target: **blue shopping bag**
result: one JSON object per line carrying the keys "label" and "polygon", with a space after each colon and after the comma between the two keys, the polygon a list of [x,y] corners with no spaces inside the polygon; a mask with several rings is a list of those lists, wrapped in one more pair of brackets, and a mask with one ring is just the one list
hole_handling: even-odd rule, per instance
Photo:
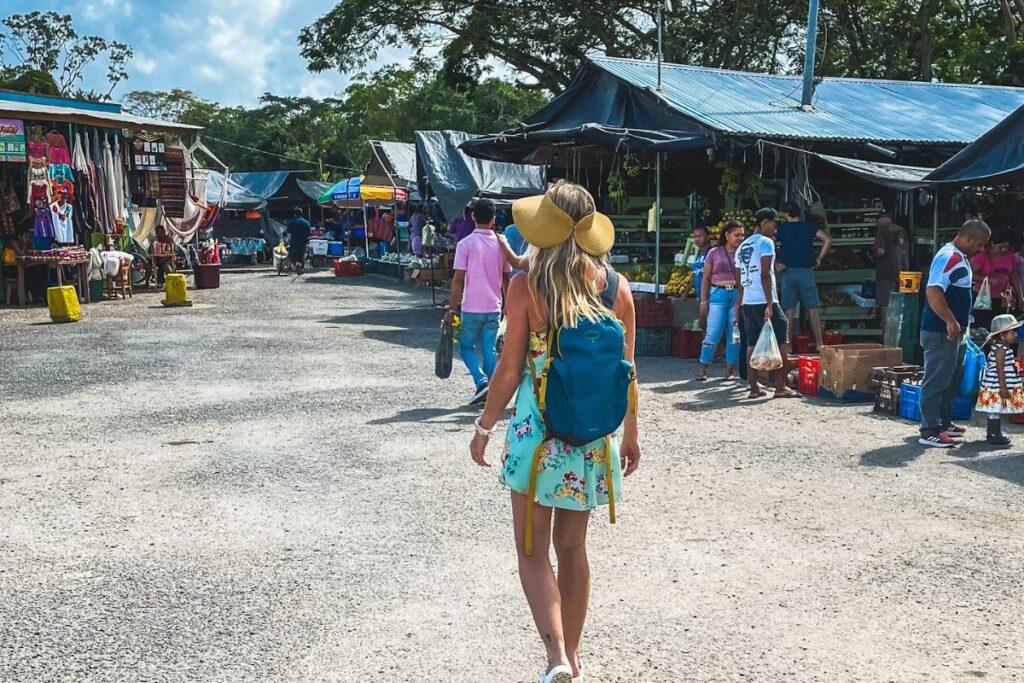
{"label": "blue shopping bag", "polygon": [[966,342],[966,349],[964,361],[963,372],[958,394],[962,396],[972,396],[977,394],[980,389],[981,378],[985,368],[985,356],[983,352],[969,337]]}

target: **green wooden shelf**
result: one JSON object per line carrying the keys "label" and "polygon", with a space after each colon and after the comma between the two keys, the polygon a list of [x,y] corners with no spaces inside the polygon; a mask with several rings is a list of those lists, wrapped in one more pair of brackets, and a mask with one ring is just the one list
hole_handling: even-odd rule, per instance
{"label": "green wooden shelf", "polygon": [[815,271],[815,279],[818,284],[833,284],[858,283],[868,280],[874,280],[875,269],[858,269],[856,270],[823,270]]}
{"label": "green wooden shelf", "polygon": [[833,246],[864,246],[874,244],[876,238],[872,237],[841,237],[837,238],[833,238],[832,242]]}
{"label": "green wooden shelf", "polygon": [[850,208],[826,209],[826,213],[845,214],[868,213],[878,214],[882,212],[882,209],[875,207],[873,208]]}
{"label": "green wooden shelf", "polygon": [[876,338],[882,338],[884,335],[883,331],[879,329],[864,329],[845,326],[841,326],[839,330],[845,338],[867,337]]}
{"label": "green wooden shelf", "polygon": [[874,228],[876,223],[872,222],[837,223],[829,224],[828,227],[830,230],[834,228],[862,228],[869,227]]}
{"label": "green wooden shelf", "polygon": [[874,308],[868,308],[840,306],[825,307],[821,311],[821,316],[822,320],[837,321],[861,321],[872,320],[876,317]]}
{"label": "green wooden shelf", "polygon": [[[655,242],[650,242],[631,243],[627,242],[616,242],[613,248],[635,248],[639,247],[656,248]],[[668,243],[663,241],[660,246],[663,248],[681,248],[685,247],[685,244],[679,243]]]}

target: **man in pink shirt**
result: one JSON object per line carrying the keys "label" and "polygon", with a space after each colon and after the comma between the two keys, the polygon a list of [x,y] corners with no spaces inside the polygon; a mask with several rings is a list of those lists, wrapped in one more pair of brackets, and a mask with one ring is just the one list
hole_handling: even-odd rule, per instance
{"label": "man in pink shirt", "polygon": [[511,267],[506,259],[499,239],[495,232],[495,208],[492,200],[482,199],[475,203],[472,214],[476,229],[457,243],[455,258],[455,273],[446,321],[450,322],[457,312],[461,317],[460,342],[461,356],[475,382],[476,391],[470,405],[482,403],[486,398],[489,380],[493,374],[497,360],[495,346],[503,304],[510,278]]}

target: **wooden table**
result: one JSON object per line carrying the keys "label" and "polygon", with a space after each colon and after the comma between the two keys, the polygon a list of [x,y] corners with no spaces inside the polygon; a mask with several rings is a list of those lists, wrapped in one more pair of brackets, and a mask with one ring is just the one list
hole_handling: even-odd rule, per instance
{"label": "wooden table", "polygon": [[88,284],[88,270],[89,258],[75,259],[61,259],[57,260],[36,258],[29,256],[23,256],[17,258],[18,278],[18,286],[19,306],[25,307],[26,303],[25,286],[25,268],[43,265],[56,269],[58,287],[64,285],[63,273],[63,266],[75,266],[78,273],[78,286],[79,299],[84,303],[90,303],[90,292]]}
{"label": "wooden table", "polygon": [[176,263],[175,265],[176,254],[172,253],[163,253],[155,254],[151,253],[149,257],[150,261],[150,268],[143,286],[149,287],[152,279],[157,277],[160,264],[163,261],[169,261],[169,272],[172,273],[176,272]]}

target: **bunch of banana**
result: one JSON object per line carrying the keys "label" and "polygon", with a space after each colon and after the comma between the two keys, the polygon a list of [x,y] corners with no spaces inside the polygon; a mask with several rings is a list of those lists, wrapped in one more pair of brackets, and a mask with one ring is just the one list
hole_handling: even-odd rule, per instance
{"label": "bunch of banana", "polygon": [[693,285],[693,272],[683,273],[677,270],[673,272],[672,276],[666,286],[666,294],[681,296],[688,294]]}

